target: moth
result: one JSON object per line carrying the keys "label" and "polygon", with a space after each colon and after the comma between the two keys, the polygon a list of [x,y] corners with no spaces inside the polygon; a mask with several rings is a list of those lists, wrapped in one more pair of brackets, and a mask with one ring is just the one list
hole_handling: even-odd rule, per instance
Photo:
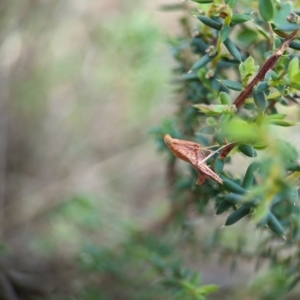
{"label": "moth", "polygon": [[221,184],[223,183],[222,179],[212,170],[206,165],[206,160],[220,150],[216,151],[209,155],[206,154],[210,151],[204,149],[200,144],[193,142],[184,140],[174,139],[167,133],[164,137],[164,141],[173,154],[178,158],[191,164],[197,172],[198,176],[196,183],[198,185],[202,185],[205,181],[207,177],[208,177],[217,182]]}

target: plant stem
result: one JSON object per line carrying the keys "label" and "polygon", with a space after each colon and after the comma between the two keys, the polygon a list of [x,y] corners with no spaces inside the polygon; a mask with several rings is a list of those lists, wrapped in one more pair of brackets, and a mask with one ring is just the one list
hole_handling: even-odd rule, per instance
{"label": "plant stem", "polygon": [[283,44],[276,50],[274,54],[267,59],[257,74],[254,78],[249,84],[239,95],[234,102],[234,105],[235,103],[237,109],[242,106],[245,101],[252,92],[253,89],[256,84],[264,79],[266,73],[271,69],[272,69],[278,60],[283,54],[298,33],[298,30],[292,32]]}

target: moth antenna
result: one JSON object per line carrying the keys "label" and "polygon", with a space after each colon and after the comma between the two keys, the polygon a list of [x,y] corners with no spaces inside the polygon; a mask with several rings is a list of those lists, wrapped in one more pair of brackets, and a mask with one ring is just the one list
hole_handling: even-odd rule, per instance
{"label": "moth antenna", "polygon": [[200,163],[204,163],[205,162],[216,153],[217,153],[222,149],[231,144],[233,144],[233,142],[229,143],[225,145],[224,145],[215,151],[214,151],[206,157],[201,161],[200,162]]}
{"label": "moth antenna", "polygon": [[[234,144],[236,142],[229,142],[231,143],[226,143],[228,144],[224,145],[217,150],[215,151],[218,151],[227,146],[231,144]],[[213,148],[217,146],[218,145],[211,145],[213,146],[203,147],[203,149]]]}

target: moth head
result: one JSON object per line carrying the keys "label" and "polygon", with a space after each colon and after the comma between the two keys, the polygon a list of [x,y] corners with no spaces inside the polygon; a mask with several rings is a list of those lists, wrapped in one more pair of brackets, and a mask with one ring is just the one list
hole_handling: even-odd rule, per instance
{"label": "moth head", "polygon": [[164,137],[164,141],[167,146],[171,145],[172,141],[172,137],[168,134],[167,133]]}

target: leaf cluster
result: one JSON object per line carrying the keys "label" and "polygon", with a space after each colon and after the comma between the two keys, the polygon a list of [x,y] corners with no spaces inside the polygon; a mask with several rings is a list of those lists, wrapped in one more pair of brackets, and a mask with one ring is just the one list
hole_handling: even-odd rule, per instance
{"label": "leaf cluster", "polygon": [[[183,5],[178,8],[186,11],[187,15],[182,21],[185,35],[175,38],[170,38],[169,43],[177,63],[174,73],[177,79],[177,92],[181,95],[177,113],[152,131],[161,150],[168,151],[163,142],[163,135],[168,134],[174,137],[197,142],[204,147],[210,147],[214,150],[225,145],[229,145],[206,162],[223,180],[223,185],[209,180],[200,187],[195,186],[197,174],[190,168],[190,176],[177,168],[172,154],[168,152],[167,168],[172,171],[168,173],[172,189],[170,197],[175,207],[179,203],[192,203],[199,213],[206,213],[210,203],[214,201],[216,215],[228,213],[225,226],[230,226],[247,217],[250,222],[254,223],[259,231],[263,230],[269,236],[260,250],[275,268],[279,263],[285,267],[290,281],[298,277],[298,271],[292,266],[299,263],[300,252],[292,247],[299,243],[300,224],[299,220],[300,208],[297,202],[299,186],[300,166],[298,153],[293,143],[286,140],[286,127],[297,126],[296,118],[287,112],[295,111],[299,113],[300,72],[299,67],[299,56],[300,44],[299,37],[300,23],[298,13],[293,7],[291,2],[270,0],[244,1],[194,0],[195,5]],[[241,168],[234,163],[238,154],[248,158],[247,164]],[[287,247],[293,248],[288,257],[283,258],[283,250]],[[235,165],[235,171],[228,172],[227,164]],[[196,16],[197,21],[195,25],[191,20],[191,15]]]}

